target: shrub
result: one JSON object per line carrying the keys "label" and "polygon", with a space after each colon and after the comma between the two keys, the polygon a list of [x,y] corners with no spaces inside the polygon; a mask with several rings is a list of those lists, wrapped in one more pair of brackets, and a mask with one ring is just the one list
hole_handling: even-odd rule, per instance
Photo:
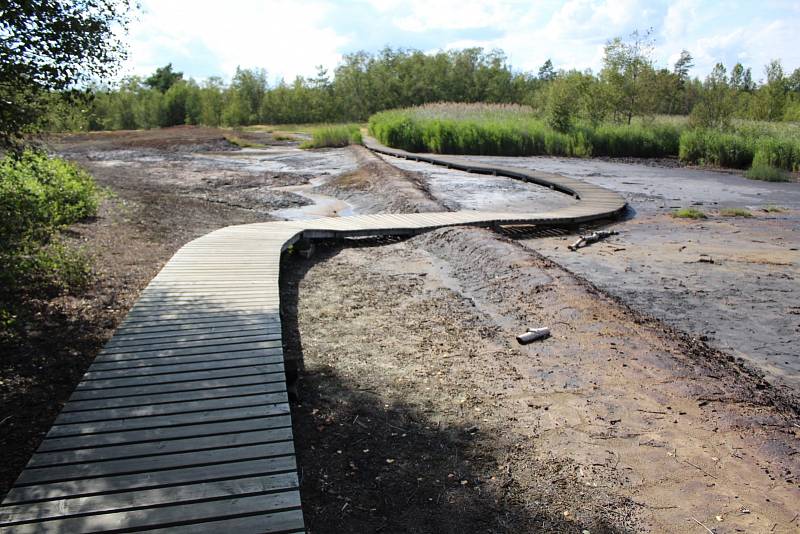
{"label": "shrub", "polygon": [[673,212],[671,215],[676,218],[704,219],[707,218],[705,213],[695,208],[682,208]]}
{"label": "shrub", "polygon": [[772,182],[786,182],[791,181],[791,176],[785,171],[768,165],[758,164],[760,165],[755,165],[745,173],[745,176],[750,179]]}
{"label": "shrub", "polygon": [[325,126],[317,128],[312,131],[312,140],[302,144],[300,148],[343,147],[352,144],[363,144],[362,136],[359,125],[355,124],[347,124],[343,125],[337,125]]}
{"label": "shrub", "polygon": [[96,185],[90,175],[73,164],[35,152],[27,151],[16,157],[8,155],[0,161],[0,280],[6,295],[22,290],[34,290],[48,287],[67,288],[84,284],[88,274],[88,263],[83,256],[69,249],[56,239],[58,231],[68,225],[95,214],[98,201]]}

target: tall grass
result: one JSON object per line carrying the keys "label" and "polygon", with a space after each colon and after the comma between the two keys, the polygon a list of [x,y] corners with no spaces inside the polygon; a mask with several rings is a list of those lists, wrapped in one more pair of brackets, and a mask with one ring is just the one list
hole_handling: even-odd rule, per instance
{"label": "tall grass", "polygon": [[359,124],[345,124],[341,125],[331,125],[318,127],[312,130],[312,139],[302,144],[301,148],[343,147],[352,144],[363,144],[362,136]]}
{"label": "tall grass", "polygon": [[786,171],[800,171],[800,126],[749,121],[736,121],[729,131],[709,129],[689,129],[685,120],[638,120],[630,125],[606,123],[600,124],[578,123],[564,133],[553,130],[528,106],[510,105],[440,103],[378,113],[369,119],[369,132],[384,144],[414,152],[516,156],[548,155],[585,157],[598,156],[623,157],[678,157],[686,163],[744,169],[752,167],[782,169]]}
{"label": "tall grass", "polygon": [[753,123],[748,125],[739,125],[729,132],[697,129],[684,131],[681,136],[679,158],[686,163],[711,165],[744,169],[751,167],[764,168],[768,167],[790,171],[800,170],[800,131],[790,126],[764,126],[758,123]]}
{"label": "tall grass", "polygon": [[516,156],[546,155],[583,157],[598,156],[627,157],[662,157],[677,153],[681,128],[678,124],[660,123],[625,125],[604,124],[595,127],[589,124],[578,124],[565,134],[549,127],[528,106],[480,104],[446,104],[442,103],[404,109],[382,112],[372,116],[369,121],[369,132],[384,144],[411,151],[426,151],[435,153]]}

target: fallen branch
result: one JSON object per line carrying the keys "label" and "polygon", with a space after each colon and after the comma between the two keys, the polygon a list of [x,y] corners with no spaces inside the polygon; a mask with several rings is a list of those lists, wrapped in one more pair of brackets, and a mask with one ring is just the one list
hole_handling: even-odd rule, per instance
{"label": "fallen branch", "polygon": [[596,231],[589,235],[580,237],[576,242],[568,246],[569,250],[573,251],[599,241],[606,238],[614,235],[618,235],[619,232],[613,230],[609,231],[602,230],[600,231]]}

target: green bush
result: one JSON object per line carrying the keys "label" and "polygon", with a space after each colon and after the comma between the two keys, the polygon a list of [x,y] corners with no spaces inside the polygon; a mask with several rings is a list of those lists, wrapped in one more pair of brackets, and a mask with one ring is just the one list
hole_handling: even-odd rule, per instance
{"label": "green bush", "polygon": [[85,257],[62,244],[57,238],[58,232],[68,225],[95,214],[97,209],[98,195],[95,183],[90,175],[71,163],[39,153],[28,151],[16,157],[10,155],[0,160],[0,280],[6,297],[21,290],[30,291],[47,287],[68,288],[84,284],[88,275],[88,264]]}
{"label": "green bush", "polygon": [[302,144],[300,148],[343,147],[352,144],[363,144],[363,141],[359,125],[355,124],[346,124],[342,125],[334,125],[317,128],[312,131],[312,140]]}

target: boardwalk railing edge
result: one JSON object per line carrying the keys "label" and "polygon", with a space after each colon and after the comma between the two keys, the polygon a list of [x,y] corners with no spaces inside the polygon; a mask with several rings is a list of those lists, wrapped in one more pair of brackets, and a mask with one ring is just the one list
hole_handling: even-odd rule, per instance
{"label": "boardwalk railing edge", "polygon": [[370,215],[246,224],[219,229],[185,244],[154,277],[90,367],[0,507],[0,533],[156,531],[163,532],[304,532],[285,371],[280,312],[279,270],[282,252],[300,239],[419,233],[445,226],[515,224],[572,224],[614,217],[626,207],[625,200],[615,192],[571,178],[514,167],[495,166],[450,156],[411,153],[386,147],[368,138],[364,145],[373,152],[479,173],[500,175],[536,183],[575,197],[577,202],[565,208],[539,213],[489,213],[472,211]]}

